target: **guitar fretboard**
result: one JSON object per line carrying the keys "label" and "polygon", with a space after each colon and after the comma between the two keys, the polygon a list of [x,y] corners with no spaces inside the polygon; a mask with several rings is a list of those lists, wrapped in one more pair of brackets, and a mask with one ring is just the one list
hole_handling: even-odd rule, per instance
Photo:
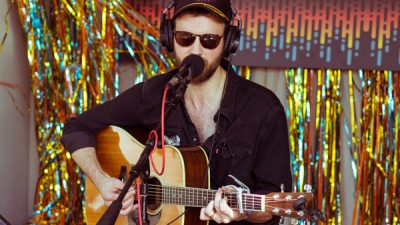
{"label": "guitar fretboard", "polygon": [[[162,189],[161,201],[165,204],[169,204],[182,205],[192,207],[204,207],[208,205],[211,200],[214,200],[217,190],[212,190],[197,188],[183,187],[157,186]],[[264,199],[262,195],[259,195],[243,193],[242,196],[242,203],[244,211],[262,211],[263,203]],[[224,196],[227,198],[229,206],[234,209],[239,209],[238,198],[237,193],[224,193]]]}

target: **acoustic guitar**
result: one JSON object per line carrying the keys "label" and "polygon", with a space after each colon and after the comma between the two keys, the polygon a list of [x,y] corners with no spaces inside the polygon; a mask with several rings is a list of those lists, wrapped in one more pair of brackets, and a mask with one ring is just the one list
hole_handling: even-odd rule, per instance
{"label": "acoustic guitar", "polygon": [[[165,225],[170,223],[174,225],[191,224],[189,225],[207,224],[207,221],[200,221],[199,217],[201,208],[206,206],[214,198],[216,190],[209,190],[208,161],[205,151],[200,147],[182,148],[178,149],[172,146],[165,146],[165,154],[166,158],[164,174],[160,177],[150,167],[150,178],[148,182],[149,192],[147,211],[150,217],[151,224]],[[123,129],[115,126],[111,126],[97,133],[97,157],[104,171],[114,177],[118,177],[122,166],[128,167],[137,161],[142,151],[145,147],[129,133]],[[242,193],[242,206],[245,211],[265,212],[275,215],[309,220],[313,219],[311,214],[313,202],[313,193],[288,193],[279,192],[266,195]],[[85,182],[86,193],[85,198],[86,202],[86,215],[87,225],[95,224],[100,218],[107,208],[100,194],[88,177]],[[225,193],[230,207],[239,210],[238,198],[237,193]],[[157,168],[161,168],[162,162],[162,155],[161,150],[156,150],[153,155],[154,162]],[[128,218],[124,216],[119,216],[115,224],[122,225],[128,224]],[[299,201],[302,206],[300,210],[298,209]]]}

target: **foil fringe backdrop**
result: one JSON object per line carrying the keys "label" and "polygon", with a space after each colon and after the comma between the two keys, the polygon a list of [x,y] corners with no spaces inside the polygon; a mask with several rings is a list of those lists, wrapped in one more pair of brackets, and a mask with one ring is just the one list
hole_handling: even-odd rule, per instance
{"label": "foil fringe backdrop", "polygon": [[[123,47],[116,44],[121,40],[137,65],[137,75],[143,79],[171,68],[173,63],[164,52],[159,52],[160,47],[157,41],[157,30],[147,23],[147,21],[128,5],[121,1],[77,0],[46,1],[36,0],[17,0],[18,11],[21,22],[26,34],[28,46],[27,55],[31,70],[35,117],[35,129],[39,159],[39,177],[36,190],[34,210],[34,216],[30,223],[35,224],[84,224],[84,215],[82,201],[84,186],[84,178],[59,140],[62,133],[63,123],[70,117],[80,113],[94,105],[106,101],[118,94],[119,73],[117,60]],[[123,31],[129,35],[122,36]]]}
{"label": "foil fringe backdrop", "polygon": [[341,181],[339,141],[340,117],[341,110],[340,95],[340,70],[320,70],[298,69],[288,69],[285,73],[287,83],[288,95],[288,103],[287,112],[289,128],[293,178],[296,191],[302,192],[305,184],[310,184],[316,192],[315,195],[315,206],[327,214],[327,224],[341,224],[342,219],[341,210],[340,185]]}
{"label": "foil fringe backdrop", "polygon": [[[384,71],[359,71],[359,76],[362,81],[362,87],[360,88],[353,84],[353,72],[348,70],[349,80],[341,80],[341,71],[329,70],[289,69],[285,71],[288,93],[288,105],[287,112],[290,136],[290,143],[292,154],[292,168],[296,189],[302,191],[303,185],[307,183],[312,185],[316,191],[315,205],[327,214],[327,220],[325,224],[342,224],[343,219],[341,210],[344,199],[340,197],[340,185],[341,181],[340,160],[339,130],[341,111],[340,98],[345,97],[340,94],[340,82],[349,82],[350,120],[345,121],[345,127],[352,130],[346,133],[352,161],[354,178],[357,182],[352,224],[385,224],[398,225],[400,216],[400,184],[399,180],[400,172],[399,165],[400,143],[399,121],[400,111],[400,72]],[[361,117],[356,116],[354,91],[361,91],[362,105]]]}
{"label": "foil fringe backdrop", "polygon": [[[79,113],[93,105],[111,98],[117,94],[119,74],[117,60],[122,48],[116,45],[116,40],[120,38],[129,53],[137,64],[137,71],[142,80],[161,71],[168,69],[174,63],[162,52],[157,52],[156,31],[133,9],[121,2],[83,1],[71,1],[49,2],[51,14],[43,1],[26,1],[18,0],[17,4],[20,17],[28,39],[28,57],[32,73],[36,129],[40,162],[40,174],[35,202],[35,216],[31,223],[40,224],[84,224],[82,201],[82,177],[59,142],[63,122],[72,115]],[[371,197],[371,188],[357,189],[356,206],[365,208],[353,218],[353,224],[370,221],[371,215],[375,215],[376,221],[383,218],[386,223],[395,224],[399,221],[400,186],[398,178],[399,174],[399,118],[400,114],[399,99],[399,73],[384,71],[388,77],[387,92],[380,92],[380,96],[387,96],[387,105],[380,105],[384,109],[392,110],[377,122],[372,123],[383,128],[372,130],[369,126],[362,127],[363,139],[357,141],[353,134],[351,145],[360,145],[353,148],[354,163],[361,172],[355,175],[360,187],[368,187],[371,178],[380,173],[380,181],[384,173],[384,194]],[[309,148],[317,142],[312,134],[318,127],[315,118],[324,122],[318,129],[319,135],[326,138],[326,132],[334,132],[326,127],[328,121],[332,123],[333,119],[316,117],[317,100],[312,95],[321,88],[321,99],[327,85],[324,81],[319,87],[315,82],[316,73],[329,78],[329,71],[299,70],[286,70],[288,89],[295,82],[300,81],[292,79],[289,83],[289,77],[295,74],[300,78],[304,72],[304,77],[311,77],[302,87],[297,87],[296,92],[303,92],[301,111],[295,108],[288,111],[288,118],[299,123],[298,130],[290,128],[292,152],[296,154],[293,166],[297,186],[300,191],[304,183],[327,182],[328,177],[319,180],[315,178],[317,172],[339,175],[333,168],[326,170],[311,161],[317,158],[317,148]],[[362,146],[376,139],[378,132],[387,127],[389,136],[383,135],[391,150],[389,155],[387,148],[381,147],[375,158],[375,148],[378,142],[368,148]],[[326,206],[326,201],[331,201],[333,196],[338,198],[336,210],[340,210],[340,196],[336,196],[333,188],[324,194],[324,198],[317,198],[317,205]],[[249,77],[250,72],[249,68],[242,68],[242,76]],[[360,71],[360,75],[369,74],[370,80],[377,72]],[[355,123],[361,123],[352,117],[351,123],[352,133],[356,128]],[[371,98],[363,101],[363,108],[373,104]],[[375,206],[384,196],[384,204],[379,208]],[[299,142],[291,136],[301,137],[304,142]],[[136,41],[134,45],[130,45],[129,37]],[[339,221],[340,217],[332,218],[328,221]],[[383,162],[382,155],[391,160]],[[377,211],[385,213],[380,219]],[[333,161],[327,166],[333,166],[338,162]],[[367,174],[365,179],[360,178],[362,174]],[[365,85],[372,81],[365,80]],[[322,104],[332,103],[328,100]],[[299,159],[300,153],[305,157]],[[319,156],[326,152],[325,148]],[[309,87],[308,92],[303,87]],[[129,35],[123,37],[124,32]],[[367,206],[361,206],[367,202]]]}
{"label": "foil fringe backdrop", "polygon": [[400,187],[399,178],[400,174],[399,165],[400,145],[399,141],[400,137],[399,127],[400,105],[400,72],[384,71],[359,71],[359,75],[362,81],[362,109],[360,121],[361,133],[361,142],[356,154],[360,157],[357,163],[358,168],[357,179],[357,185],[354,210],[353,215],[353,225],[358,224],[391,224],[395,225],[400,223]]}

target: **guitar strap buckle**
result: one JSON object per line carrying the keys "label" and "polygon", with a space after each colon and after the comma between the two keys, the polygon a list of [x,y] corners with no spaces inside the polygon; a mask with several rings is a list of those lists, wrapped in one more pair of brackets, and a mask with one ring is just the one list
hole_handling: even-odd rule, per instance
{"label": "guitar strap buckle", "polygon": [[243,204],[243,193],[250,193],[250,189],[242,182],[238,179],[232,175],[227,175],[230,177],[241,187],[238,187],[233,185],[229,185],[226,187],[230,187],[236,190],[237,197],[237,201],[239,209],[239,211],[242,215],[244,213]]}

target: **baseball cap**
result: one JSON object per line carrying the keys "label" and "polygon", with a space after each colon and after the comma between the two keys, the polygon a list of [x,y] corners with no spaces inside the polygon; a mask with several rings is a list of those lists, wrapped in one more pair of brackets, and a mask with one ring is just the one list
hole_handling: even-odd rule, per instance
{"label": "baseball cap", "polygon": [[182,12],[188,9],[193,8],[203,8],[212,12],[219,16],[228,22],[231,21],[233,13],[232,10],[230,0],[175,0],[174,13],[173,19],[174,18],[175,18]]}

